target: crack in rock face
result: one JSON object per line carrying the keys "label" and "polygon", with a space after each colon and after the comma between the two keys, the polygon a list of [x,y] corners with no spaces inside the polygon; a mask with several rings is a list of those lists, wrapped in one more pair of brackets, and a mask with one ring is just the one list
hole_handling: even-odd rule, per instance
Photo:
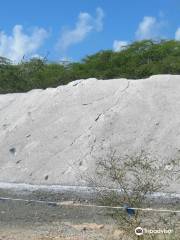
{"label": "crack in rock face", "polygon": [[[102,156],[110,147],[116,149],[120,155],[132,154],[139,151],[144,150],[151,154],[159,157],[160,161],[164,159],[172,159],[179,153],[180,145],[180,76],[162,75],[157,75],[147,79],[135,80],[118,79],[106,80],[91,79],[74,81],[64,86],[43,90],[35,90],[25,93],[21,93],[0,95],[0,182],[21,182],[35,184],[89,185],[87,179],[96,175],[96,160]],[[174,190],[180,189],[177,184],[174,184]]]}

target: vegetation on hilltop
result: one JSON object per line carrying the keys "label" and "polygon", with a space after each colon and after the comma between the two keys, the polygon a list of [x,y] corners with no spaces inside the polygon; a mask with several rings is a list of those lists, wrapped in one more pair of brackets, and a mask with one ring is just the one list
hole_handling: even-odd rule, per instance
{"label": "vegetation on hilltop", "polygon": [[64,65],[56,63],[50,63],[44,59],[40,59],[34,58],[28,61],[23,61],[18,64],[12,64],[10,60],[0,56],[0,93],[25,92],[37,88],[57,87],[57,86],[66,84],[73,80],[94,77],[99,79],[122,78],[128,78],[132,79],[145,78],[157,74],[180,74],[180,41],[173,40],[156,42],[149,40],[141,41],[135,42],[125,47],[119,52],[114,52],[110,50],[101,51],[95,54],[85,57],[81,62],[71,63],[67,65]]}

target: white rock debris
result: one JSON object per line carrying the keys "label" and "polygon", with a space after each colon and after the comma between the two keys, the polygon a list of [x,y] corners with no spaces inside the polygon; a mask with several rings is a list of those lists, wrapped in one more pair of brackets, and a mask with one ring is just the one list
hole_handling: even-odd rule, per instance
{"label": "white rock debris", "polygon": [[[79,80],[72,82],[67,85],[54,88],[49,88],[45,90],[33,90],[27,93],[20,93],[0,95],[0,182],[39,184],[86,185],[88,177],[93,177],[95,173],[95,163],[97,158],[107,149],[111,146],[117,148],[120,154],[131,154],[143,150],[155,155],[162,159],[172,158],[180,154],[180,76],[174,75],[157,75],[147,79],[135,80],[120,79],[106,80],[89,79],[85,80]],[[175,183],[175,190],[180,192],[180,187]]]}

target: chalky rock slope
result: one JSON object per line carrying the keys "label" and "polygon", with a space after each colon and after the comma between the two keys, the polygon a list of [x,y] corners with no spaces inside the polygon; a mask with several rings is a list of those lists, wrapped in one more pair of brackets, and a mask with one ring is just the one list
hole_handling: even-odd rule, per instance
{"label": "chalky rock slope", "polygon": [[88,184],[86,176],[93,176],[95,172],[95,162],[98,156],[101,156],[103,150],[113,146],[123,155],[129,153],[137,152],[143,149],[152,154],[160,156],[160,159],[168,158],[172,158],[180,152],[180,76],[162,75],[157,75],[147,79],[135,80],[118,79],[110,80],[99,80],[95,79],[79,80],[72,82],[65,86],[43,90],[33,90],[27,93],[23,93],[0,95],[0,182],[8,182],[40,184],[84,185]]}

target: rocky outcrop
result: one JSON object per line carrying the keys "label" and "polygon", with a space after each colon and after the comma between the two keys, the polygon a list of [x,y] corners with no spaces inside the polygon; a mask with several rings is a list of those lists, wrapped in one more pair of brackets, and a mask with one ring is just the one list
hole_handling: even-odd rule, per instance
{"label": "rocky outcrop", "polygon": [[36,184],[51,184],[82,185],[87,184],[86,180],[83,176],[93,176],[95,169],[95,159],[102,154],[103,149],[111,147],[116,148],[122,154],[137,152],[143,149],[153,155],[159,156],[159,159],[172,158],[180,154],[180,76],[162,75],[158,75],[142,80],[129,80],[123,79],[103,80],[91,79],[74,81],[65,86],[43,90],[33,90],[27,93],[21,93],[0,95],[0,182],[20,182]]}

